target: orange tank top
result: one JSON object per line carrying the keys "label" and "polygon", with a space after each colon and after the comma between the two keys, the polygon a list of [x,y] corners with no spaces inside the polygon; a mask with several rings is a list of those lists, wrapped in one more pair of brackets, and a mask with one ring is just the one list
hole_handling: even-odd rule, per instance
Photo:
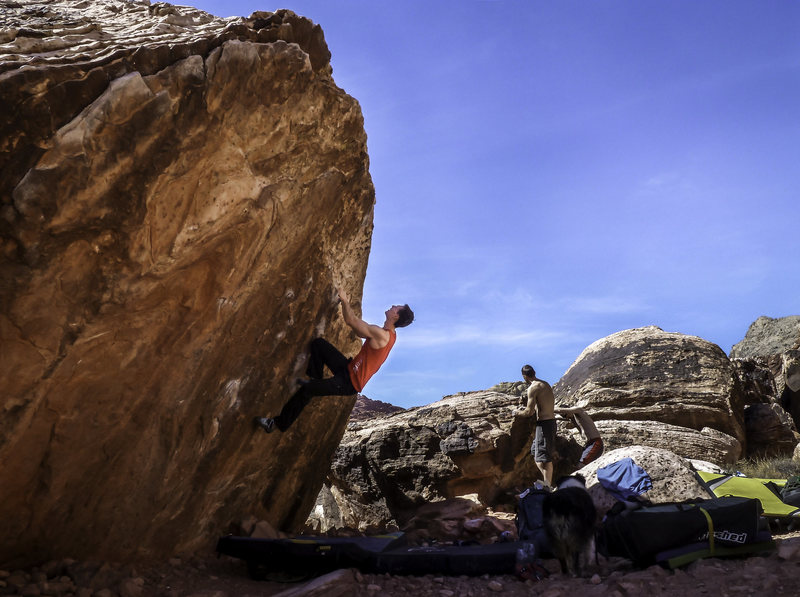
{"label": "orange tank top", "polygon": [[390,338],[388,343],[382,349],[373,349],[370,345],[368,339],[363,343],[360,351],[352,360],[348,366],[351,382],[356,390],[360,392],[375,372],[377,372],[386,359],[396,340],[396,331],[390,330]]}

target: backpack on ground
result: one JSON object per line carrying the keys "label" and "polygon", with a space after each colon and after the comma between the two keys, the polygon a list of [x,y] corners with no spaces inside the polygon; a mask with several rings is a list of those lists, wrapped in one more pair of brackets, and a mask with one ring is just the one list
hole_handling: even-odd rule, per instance
{"label": "backpack on ground", "polygon": [[780,493],[781,499],[784,503],[797,507],[800,507],[800,474],[792,477],[788,478]]}
{"label": "backpack on ground", "polygon": [[549,542],[544,527],[543,504],[544,499],[550,492],[546,489],[534,486],[520,494],[516,521],[518,540],[533,543],[536,548],[536,553],[542,557],[550,553]]}

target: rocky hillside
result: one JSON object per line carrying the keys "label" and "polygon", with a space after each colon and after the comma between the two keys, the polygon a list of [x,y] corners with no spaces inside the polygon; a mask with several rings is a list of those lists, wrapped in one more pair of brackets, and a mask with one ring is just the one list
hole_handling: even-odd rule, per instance
{"label": "rocky hillside", "polygon": [[360,394],[357,396],[355,404],[351,412],[349,422],[357,422],[370,420],[374,417],[393,413],[403,411],[403,408],[378,400],[373,400]]}
{"label": "rocky hillside", "polygon": [[211,546],[233,521],[250,512],[282,529],[303,522],[313,504],[345,427],[353,398],[334,398],[305,413],[289,433],[269,436],[252,428],[252,416],[277,412],[304,367],[304,348],[312,337],[320,334],[341,347],[357,347],[357,340],[342,323],[332,286],[341,283],[352,297],[360,297],[370,247],[374,199],[360,105],[335,85],[322,29],[290,11],[255,13],[249,18],[220,19],[191,8],[136,0],[60,0],[15,2],[0,0],[0,131],[0,401],[0,562],[25,563],[59,557],[122,559],[154,557]]}

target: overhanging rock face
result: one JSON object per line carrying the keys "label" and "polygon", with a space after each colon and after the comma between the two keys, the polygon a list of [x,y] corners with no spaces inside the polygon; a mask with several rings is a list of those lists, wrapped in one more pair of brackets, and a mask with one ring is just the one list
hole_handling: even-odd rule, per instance
{"label": "overhanging rock face", "polygon": [[315,401],[288,433],[267,435],[251,426],[253,415],[276,413],[292,391],[293,378],[303,372],[305,346],[316,334],[351,350],[358,344],[342,322],[332,286],[342,284],[352,296],[360,296],[369,252],[374,201],[362,116],[357,102],[334,84],[321,28],[290,12],[258,13],[247,19],[219,19],[193,9],[143,2],[18,2],[5,8],[6,27],[0,39],[0,250],[0,562],[27,563],[58,557],[146,558],[209,547],[231,522],[252,513],[284,529],[302,523],[313,505],[344,429],[353,399],[346,397]]}

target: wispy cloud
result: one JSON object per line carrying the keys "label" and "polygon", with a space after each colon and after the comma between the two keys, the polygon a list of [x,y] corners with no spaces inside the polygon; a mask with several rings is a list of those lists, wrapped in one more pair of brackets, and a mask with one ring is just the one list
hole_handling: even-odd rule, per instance
{"label": "wispy cloud", "polygon": [[564,307],[571,312],[590,314],[594,315],[605,314],[621,314],[646,312],[651,310],[651,306],[646,302],[635,297],[628,296],[608,295],[610,296],[582,297],[569,298],[564,300]]}
{"label": "wispy cloud", "polygon": [[566,332],[542,329],[532,330],[525,330],[521,324],[517,328],[490,329],[480,326],[461,326],[454,329],[426,327],[417,333],[408,335],[404,340],[404,344],[413,347],[419,348],[444,347],[442,346],[469,344],[473,346],[488,346],[527,343],[546,343],[555,342],[566,338],[570,335]]}
{"label": "wispy cloud", "polygon": [[668,187],[674,186],[679,181],[679,175],[674,172],[664,172],[653,175],[644,181],[642,185],[643,188],[649,190],[659,190]]}

